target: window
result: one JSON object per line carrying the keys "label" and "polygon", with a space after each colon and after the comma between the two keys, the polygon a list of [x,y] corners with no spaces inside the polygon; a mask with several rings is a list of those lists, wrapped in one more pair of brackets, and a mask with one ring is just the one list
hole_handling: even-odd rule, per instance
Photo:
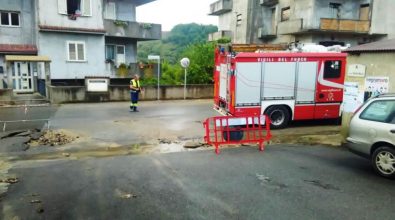
{"label": "window", "polygon": [[105,19],[116,20],[116,6],[114,2],[107,2],[105,8]]}
{"label": "window", "polygon": [[78,62],[86,61],[85,56],[85,43],[83,42],[69,42],[67,43],[68,53],[68,61],[80,61]]}
{"label": "window", "polygon": [[324,79],[330,79],[339,78],[341,75],[341,66],[342,62],[340,61],[325,61],[324,68]]}
{"label": "window", "polygon": [[339,3],[329,3],[330,8],[337,9],[339,9],[341,6],[341,4]]}
{"label": "window", "polygon": [[126,62],[126,55],[125,46],[123,45],[106,45],[106,60],[110,60],[114,61],[116,65],[119,65]]}
{"label": "window", "polygon": [[360,6],[360,9],[359,20],[369,20],[370,5],[368,4],[364,4]]}
{"label": "window", "polygon": [[289,20],[290,16],[290,7],[285,7],[287,8],[282,8],[281,11],[281,21],[285,21]]}
{"label": "window", "polygon": [[381,100],[379,101],[375,101],[373,102],[361,113],[360,118],[365,120],[381,122],[395,124],[395,100]]}
{"label": "window", "polygon": [[340,12],[341,4],[339,3],[329,3],[329,6],[332,19],[333,18],[340,18]]}
{"label": "window", "polygon": [[242,14],[237,14],[236,17],[236,25],[239,26],[242,24]]}
{"label": "window", "polygon": [[74,14],[80,14],[81,8],[81,1],[79,0],[67,0],[67,14],[71,15]]}
{"label": "window", "polygon": [[19,13],[15,12],[0,12],[0,22],[1,26],[12,26],[19,27],[20,25],[20,18]]}
{"label": "window", "polygon": [[106,45],[106,60],[115,60],[115,45]]}
{"label": "window", "polygon": [[91,16],[92,14],[91,0],[58,0],[58,11],[60,14],[69,15],[87,16]]}

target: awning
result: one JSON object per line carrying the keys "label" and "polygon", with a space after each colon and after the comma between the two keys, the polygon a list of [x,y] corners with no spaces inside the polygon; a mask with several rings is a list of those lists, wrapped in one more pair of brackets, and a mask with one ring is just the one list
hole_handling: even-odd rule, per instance
{"label": "awning", "polygon": [[46,56],[32,56],[14,55],[6,55],[5,58],[6,62],[15,61],[35,62],[51,62],[50,58]]}

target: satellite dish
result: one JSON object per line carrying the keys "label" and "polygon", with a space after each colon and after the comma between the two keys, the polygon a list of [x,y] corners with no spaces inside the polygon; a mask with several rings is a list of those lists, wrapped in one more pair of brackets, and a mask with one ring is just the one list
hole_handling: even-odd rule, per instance
{"label": "satellite dish", "polygon": [[181,59],[180,63],[183,68],[188,68],[190,64],[190,60],[188,58],[185,58]]}

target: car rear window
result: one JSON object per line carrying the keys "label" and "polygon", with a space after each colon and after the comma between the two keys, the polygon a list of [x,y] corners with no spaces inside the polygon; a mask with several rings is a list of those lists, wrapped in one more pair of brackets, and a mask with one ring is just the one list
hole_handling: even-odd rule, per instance
{"label": "car rear window", "polygon": [[366,120],[381,122],[395,124],[395,100],[379,100],[373,102],[361,113],[360,118]]}

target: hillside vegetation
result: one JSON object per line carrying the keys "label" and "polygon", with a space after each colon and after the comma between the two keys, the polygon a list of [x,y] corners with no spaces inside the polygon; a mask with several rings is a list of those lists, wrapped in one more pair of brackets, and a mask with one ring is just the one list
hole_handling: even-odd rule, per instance
{"label": "hillside vegetation", "polygon": [[[150,54],[161,55],[161,70],[162,74],[161,79],[161,84],[166,85],[179,85],[184,83],[184,71],[180,65],[179,60],[184,57],[188,57],[192,61],[188,70],[187,84],[201,84],[212,83],[212,76],[214,65],[214,55],[215,43],[206,42],[208,34],[217,31],[217,27],[212,25],[200,25],[193,23],[189,24],[181,24],[174,27],[164,39],[156,41],[140,42],[138,45],[138,61],[148,63],[147,56]],[[144,79],[144,84],[156,84],[156,77]]]}

